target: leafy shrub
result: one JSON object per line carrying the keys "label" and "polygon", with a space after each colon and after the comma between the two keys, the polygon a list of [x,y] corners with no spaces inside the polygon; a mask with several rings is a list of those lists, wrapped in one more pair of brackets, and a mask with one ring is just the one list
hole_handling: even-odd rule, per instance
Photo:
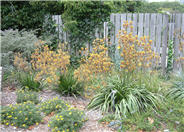
{"label": "leafy shrub", "polygon": [[34,75],[32,74],[27,73],[23,72],[21,72],[18,77],[18,79],[20,83],[23,88],[23,89],[28,88],[29,90],[33,90],[36,91],[42,90],[43,87],[42,87],[40,82],[39,82],[34,79]]}
{"label": "leafy shrub", "polygon": [[183,100],[184,102],[184,74],[180,75],[173,83],[173,86],[171,88],[168,93],[168,96],[174,99]]}
{"label": "leafy shrub", "polygon": [[21,103],[25,102],[30,101],[36,104],[38,104],[39,103],[38,94],[37,92],[27,91],[29,90],[24,90],[20,89],[22,90],[18,90],[16,94],[17,94],[17,100],[16,98],[17,103]]}
{"label": "leafy shrub", "polygon": [[52,118],[48,125],[52,130],[54,132],[72,132],[77,131],[82,127],[84,120],[84,113],[81,111],[74,109],[68,109],[70,110],[63,111],[55,116],[53,117]]}
{"label": "leafy shrub", "polygon": [[52,112],[57,112],[61,111],[70,107],[70,105],[69,105],[62,100],[57,98],[57,97],[46,101],[39,104],[39,109],[47,115],[51,113]]}
{"label": "leafy shrub", "polygon": [[151,93],[148,89],[147,91],[146,85],[138,81],[124,77],[123,80],[121,77],[117,76],[111,76],[113,77],[109,77],[106,83],[106,85],[102,85],[100,90],[99,93],[97,93],[88,105],[88,109],[96,108],[100,108],[102,111],[107,112],[110,110],[115,112],[116,117],[126,116],[127,112],[128,113],[140,112],[146,110],[147,107],[155,108],[158,100],[158,97],[153,93]]}
{"label": "leafy shrub", "polygon": [[7,126],[10,125],[22,128],[27,128],[32,125],[37,124],[42,121],[41,113],[37,107],[31,102],[25,102],[23,103],[14,105],[6,106],[2,107],[1,116],[1,123],[7,125]]}
{"label": "leafy shrub", "polygon": [[33,31],[28,31],[30,32],[25,31],[11,30],[4,30],[6,31],[1,31],[1,42],[2,44],[1,49],[2,61],[2,65],[4,68],[8,68],[9,66],[13,66],[13,54],[18,52],[22,53],[23,56],[28,58],[29,60],[32,52],[34,48],[34,43],[38,41],[37,37],[35,36]]}
{"label": "leafy shrub", "polygon": [[62,74],[60,75],[59,84],[57,88],[55,90],[60,93],[64,95],[81,95],[84,89],[84,86],[82,82],[79,82],[76,78],[75,79],[73,74],[72,71],[68,71],[66,74]]}

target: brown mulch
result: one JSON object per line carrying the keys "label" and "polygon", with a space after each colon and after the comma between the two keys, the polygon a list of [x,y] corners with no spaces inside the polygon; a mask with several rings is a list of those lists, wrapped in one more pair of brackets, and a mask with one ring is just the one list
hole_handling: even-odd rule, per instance
{"label": "brown mulch", "polygon": [[[87,118],[88,118],[84,125],[80,130],[79,132],[114,132],[110,128],[104,125],[98,123],[98,120],[102,118],[102,114],[100,111],[96,110],[87,110],[86,107],[90,100],[82,98],[78,97],[79,98],[69,97],[65,97],[61,96],[55,92],[50,90],[45,90],[41,92],[40,91],[39,97],[41,101],[43,101],[57,97],[62,99],[67,102],[72,106],[78,108],[76,109],[84,110]],[[48,122],[49,122],[51,116],[54,116],[52,115],[44,117],[44,122],[40,123],[38,126],[32,126],[27,130],[10,126],[0,125],[0,130],[3,132],[49,132]],[[6,105],[15,104],[16,102],[16,94],[15,89],[13,89],[9,87],[6,87],[1,90],[3,90],[0,95],[1,99],[1,105]]]}

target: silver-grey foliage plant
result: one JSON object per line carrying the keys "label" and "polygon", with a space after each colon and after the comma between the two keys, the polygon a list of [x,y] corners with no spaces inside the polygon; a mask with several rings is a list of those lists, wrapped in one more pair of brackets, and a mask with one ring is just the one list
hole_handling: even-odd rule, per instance
{"label": "silver-grey foliage plant", "polygon": [[14,30],[10,29],[10,30],[1,31],[1,58],[2,56],[1,67],[2,65],[4,69],[8,69],[9,70],[13,67],[13,63],[14,53],[21,52],[24,58],[25,57],[30,58],[32,50],[33,52],[34,46],[34,45],[38,40],[37,36],[33,33],[36,33],[33,31],[29,31],[21,30],[23,31]]}

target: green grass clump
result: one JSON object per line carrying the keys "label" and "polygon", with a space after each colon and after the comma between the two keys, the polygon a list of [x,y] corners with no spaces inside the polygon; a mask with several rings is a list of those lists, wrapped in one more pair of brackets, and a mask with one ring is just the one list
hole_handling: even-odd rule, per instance
{"label": "green grass clump", "polygon": [[47,115],[51,113],[52,112],[59,112],[70,107],[70,105],[69,105],[62,100],[57,98],[58,97],[51,99],[46,101],[39,104],[39,109]]}
{"label": "green grass clump", "polygon": [[30,90],[37,91],[39,91],[43,89],[43,88],[40,82],[34,80],[34,75],[33,74],[29,74],[24,72],[21,72],[18,77],[18,79],[20,83],[20,84],[24,90],[24,88],[26,88]]}
{"label": "green grass clump", "polygon": [[42,118],[41,113],[37,107],[33,103],[29,101],[30,102],[26,102],[19,104],[7,106],[3,106],[2,108],[1,115],[1,123],[7,125],[7,126],[10,125],[22,128],[28,128],[28,127],[38,123],[41,122]]}
{"label": "green grass clump", "polygon": [[144,111],[148,108],[156,108],[156,106],[159,101],[159,99],[157,95],[151,92],[147,89],[147,85],[145,85],[145,84],[135,80],[127,80],[126,78],[122,78],[118,76],[110,76],[106,83],[107,84],[103,86],[102,85],[100,90],[91,101],[88,106],[89,109],[93,109],[100,108],[103,112],[114,111],[116,117],[120,117],[123,115],[125,116],[126,114],[131,113],[139,112]]}
{"label": "green grass clump", "polygon": [[71,96],[82,95],[84,90],[84,85],[83,83],[78,81],[74,76],[72,71],[70,71],[65,74],[60,75],[60,77],[58,87],[55,88],[56,91],[63,95],[67,95]]}
{"label": "green grass clump", "polygon": [[33,103],[38,104],[39,103],[39,99],[38,94],[37,92],[26,90],[24,90],[20,89],[22,90],[18,90],[16,94],[17,94],[17,100],[16,98],[17,103],[21,103],[29,101],[35,102]]}
{"label": "green grass clump", "polygon": [[173,99],[184,101],[184,74],[183,73],[175,79],[172,83],[172,87],[169,89],[168,96]]}
{"label": "green grass clump", "polygon": [[85,112],[74,109],[70,108],[68,110],[64,111],[63,111],[55,116],[51,118],[51,120],[48,125],[51,128],[53,132],[75,132],[79,130],[79,128],[81,128],[82,127],[85,120],[84,119],[84,113]]}

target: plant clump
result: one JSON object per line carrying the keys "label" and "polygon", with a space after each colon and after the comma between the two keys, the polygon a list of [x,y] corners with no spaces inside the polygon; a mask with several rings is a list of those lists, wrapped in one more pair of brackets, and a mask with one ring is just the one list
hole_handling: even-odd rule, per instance
{"label": "plant clump", "polygon": [[84,113],[85,112],[81,111],[71,108],[67,109],[69,110],[63,111],[55,116],[51,118],[51,120],[48,125],[52,130],[54,132],[75,132],[79,130],[79,128],[81,128],[85,120],[84,117]]}
{"label": "plant clump", "polygon": [[45,45],[43,41],[41,41],[41,45],[37,44],[38,46],[38,47],[31,56],[32,60],[31,59],[32,68],[37,71],[35,78],[35,80],[40,81],[45,79],[48,84],[57,84],[59,78],[57,74],[57,73],[61,73],[62,74],[67,71],[67,65],[71,64],[70,63],[70,57],[67,52],[64,51],[64,44],[62,45],[60,44],[56,51],[49,49],[48,45]]}
{"label": "plant clump", "polygon": [[85,88],[84,88],[86,93],[89,95],[85,94],[85,97],[89,97],[94,93],[95,89],[89,87],[90,82],[91,82],[96,79],[97,79],[98,76],[101,76],[110,72],[111,72],[113,65],[113,64],[110,57],[108,55],[108,48],[106,47],[103,39],[95,39],[93,43],[93,48],[91,53],[88,53],[87,48],[81,48],[81,53],[85,54],[84,58],[82,59],[80,67],[74,71],[74,77],[76,77],[79,81],[86,82]]}
{"label": "plant clump", "polygon": [[84,83],[79,81],[74,77],[73,72],[74,71],[69,70],[67,73],[63,74],[60,75],[58,87],[55,88],[56,91],[63,95],[67,95],[71,96],[82,95],[84,90]]}
{"label": "plant clump", "polygon": [[21,72],[19,73],[18,74],[18,82],[19,80],[21,87],[22,85],[22,89],[26,89],[27,87],[28,90],[39,91],[43,89],[43,87],[42,83],[36,80],[35,79],[35,75],[33,73]]}
{"label": "plant clump", "polygon": [[40,103],[39,102],[38,93],[33,91],[26,90],[20,89],[22,90],[18,90],[16,94],[17,94],[17,100],[16,98],[17,103],[21,103],[29,101],[31,101],[36,104]]}
{"label": "plant clump", "polygon": [[2,107],[1,116],[1,123],[6,125],[9,126],[9,125],[18,127],[23,128],[27,128],[35,124],[37,125],[41,122],[42,118],[41,113],[37,107],[35,106],[33,102],[28,101],[28,102],[21,103],[19,104],[6,106]]}
{"label": "plant clump", "polygon": [[[124,29],[118,32],[120,33],[117,36],[119,40],[119,46],[117,47],[119,50],[121,58],[121,62],[120,67],[126,70],[131,72],[138,69],[144,70],[149,68],[153,66],[153,62],[156,64],[158,64],[160,57],[161,56],[157,55],[154,51],[152,51],[151,43],[152,45],[152,40],[149,40],[149,36],[143,36],[139,39],[137,35],[133,35],[132,31],[133,31],[132,21],[128,22],[129,21],[125,21],[123,25]],[[130,32],[127,31],[131,30],[130,31]]]}
{"label": "plant clump", "polygon": [[57,97],[56,98],[50,99],[46,101],[39,104],[39,107],[40,111],[41,111],[47,115],[51,113],[52,112],[57,112],[61,111],[70,107],[70,105],[69,105],[62,100]]}
{"label": "plant clump", "polygon": [[82,63],[78,69],[76,70],[75,70],[74,74],[79,80],[84,81],[90,81],[93,77],[94,76],[100,74],[106,73],[110,71],[113,65],[110,58],[109,58],[107,53],[108,49],[109,48],[105,47],[105,43],[104,43],[103,39],[97,39],[93,42],[93,46],[92,53],[90,53],[88,54],[86,50],[89,50],[86,48],[81,48],[82,52],[83,50],[85,54],[86,52],[86,56],[87,57],[83,58]]}
{"label": "plant clump", "polygon": [[94,109],[98,108],[105,112],[111,111],[115,112],[115,116],[118,118],[125,116],[132,113],[145,111],[148,108],[156,108],[159,101],[159,99],[157,95],[153,93],[148,90],[147,85],[144,84],[134,80],[126,78],[122,78],[117,75],[118,76],[113,76],[108,78],[106,83],[108,83],[106,85],[102,85],[98,93],[96,94],[88,105],[88,109]]}

